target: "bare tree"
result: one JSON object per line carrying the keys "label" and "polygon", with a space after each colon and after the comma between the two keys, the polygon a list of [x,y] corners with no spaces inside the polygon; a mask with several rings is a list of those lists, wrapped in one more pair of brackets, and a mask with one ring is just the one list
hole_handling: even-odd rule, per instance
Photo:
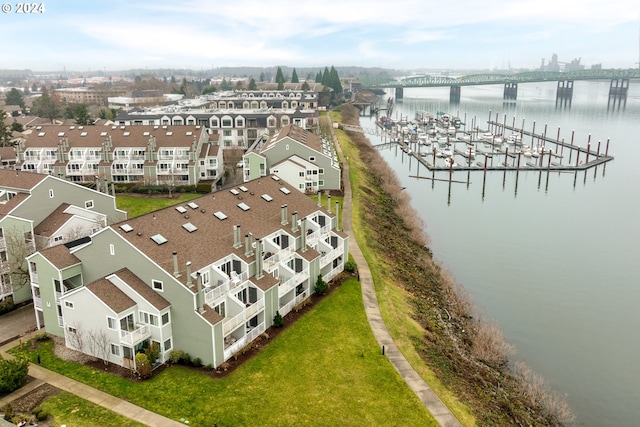
{"label": "bare tree", "polygon": [[88,334],[88,339],[90,348],[93,356],[102,359],[104,364],[108,364],[109,347],[110,345],[109,339],[105,331],[100,329],[95,330],[91,330]]}
{"label": "bare tree", "polygon": [[23,229],[16,227],[5,230],[4,234],[7,250],[7,256],[9,265],[11,280],[14,292],[23,287],[30,285],[30,278],[28,266],[26,261],[26,257],[34,253],[36,249],[31,231],[25,233]]}
{"label": "bare tree", "polygon": [[85,334],[80,324],[74,323],[71,327],[67,326],[65,331],[65,335],[69,343],[76,350],[84,353],[85,341]]}

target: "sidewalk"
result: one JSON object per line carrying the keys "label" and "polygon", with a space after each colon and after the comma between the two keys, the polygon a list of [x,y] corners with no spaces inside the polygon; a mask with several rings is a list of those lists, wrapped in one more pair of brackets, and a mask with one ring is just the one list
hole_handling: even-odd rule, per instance
{"label": "sidewalk", "polygon": [[[46,369],[37,365],[29,364],[29,375],[36,379],[25,386],[0,399],[0,408],[14,400],[28,393],[45,382],[60,389],[76,395],[128,418],[149,426],[168,427],[185,426],[183,424],[160,415],[103,392],[94,388]],[[19,339],[0,347],[0,353],[5,358],[13,357],[5,352],[11,348],[20,344]]]}
{"label": "sidewalk", "polygon": [[352,191],[349,178],[349,163],[345,159],[332,127],[333,141],[343,165],[344,200],[343,205],[343,231],[349,235],[349,250],[357,265],[360,280],[365,311],[375,337],[380,345],[385,347],[385,354],[396,370],[427,408],[442,427],[462,427],[462,425],[433,391],[409,364],[395,344],[387,329],[381,316],[370,270],[366,261],[357,243],[351,224],[352,208]]}

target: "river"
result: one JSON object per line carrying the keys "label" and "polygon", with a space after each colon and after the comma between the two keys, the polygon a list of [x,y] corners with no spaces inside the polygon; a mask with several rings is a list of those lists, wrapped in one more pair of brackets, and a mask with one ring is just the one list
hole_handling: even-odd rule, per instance
{"label": "river", "polygon": [[[472,295],[484,318],[498,323],[507,340],[518,349],[511,359],[524,361],[547,380],[553,390],[566,396],[580,423],[589,426],[636,426],[640,419],[640,317],[636,311],[640,308],[640,159],[640,81],[631,81],[626,106],[607,106],[609,81],[576,82],[571,107],[556,107],[556,82],[520,84],[516,104],[503,104],[503,85],[462,87],[460,105],[449,105],[449,88],[416,88],[404,90],[404,98],[396,101],[391,117],[407,116],[413,120],[417,109],[435,114],[440,111],[459,116],[470,126],[473,120],[481,127],[498,113],[499,120],[520,125],[524,118],[526,130],[531,130],[535,120],[537,133],[546,125],[550,135],[570,140],[573,130],[575,144],[586,148],[590,133],[592,150],[610,139],[609,154],[616,156],[614,160],[598,167],[575,173],[543,172],[454,172],[450,184],[448,172],[435,173],[442,181],[411,177],[416,175],[432,177],[431,173],[396,146],[380,149],[381,154],[397,173],[402,184],[411,195],[413,207],[424,221],[433,254]],[[375,129],[374,117],[360,118],[363,128]],[[384,142],[382,137],[368,135],[373,144]]]}

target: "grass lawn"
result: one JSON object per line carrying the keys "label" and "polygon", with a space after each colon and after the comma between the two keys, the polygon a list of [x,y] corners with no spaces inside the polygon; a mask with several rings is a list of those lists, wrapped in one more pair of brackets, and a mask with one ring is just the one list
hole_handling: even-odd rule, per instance
{"label": "grass lawn", "polygon": [[132,427],[142,427],[145,425],[122,416],[114,412],[72,394],[65,392],[61,392],[47,399],[40,406],[44,411],[48,412],[53,419],[53,426],[66,425],[70,427],[76,426],[89,427],[119,427],[123,426]]}
{"label": "grass lawn", "polygon": [[187,194],[180,194],[176,197],[156,197],[134,196],[116,195],[116,202],[117,208],[128,212],[128,218],[133,218],[154,211],[202,196],[202,194],[189,193]]}
{"label": "grass lawn", "polygon": [[[437,426],[435,420],[398,375],[380,349],[371,331],[364,311],[359,282],[353,277],[317,304],[315,308],[284,331],[256,356],[225,378],[212,378],[180,366],[172,366],[145,382],[133,382],[79,365],[62,361],[51,355],[51,342],[45,342],[40,349],[41,365],[175,420],[185,418],[193,426],[209,426],[216,423],[218,427],[260,425],[294,426],[307,425],[371,426],[396,425],[401,421],[402,426]],[[31,360],[36,360],[36,351],[30,351]]]}

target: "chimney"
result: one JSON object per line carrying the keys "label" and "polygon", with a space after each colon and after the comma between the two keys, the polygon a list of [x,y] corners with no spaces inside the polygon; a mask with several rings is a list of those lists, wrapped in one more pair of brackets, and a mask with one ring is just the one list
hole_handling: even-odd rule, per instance
{"label": "chimney", "polygon": [[251,233],[245,235],[245,255],[246,257],[250,257],[252,255],[251,238]]}
{"label": "chimney", "polygon": [[262,270],[262,251],[261,242],[257,237],[256,239],[256,273],[255,275],[256,279],[260,279],[263,277]]}
{"label": "chimney", "polygon": [[331,213],[331,196],[329,193],[327,197],[328,201],[328,213]]}
{"label": "chimney", "polygon": [[287,209],[287,205],[285,204],[281,206],[281,225],[287,225],[288,221],[287,215],[288,217]]}
{"label": "chimney", "polygon": [[306,219],[304,216],[301,220],[301,251],[304,252],[307,250],[306,245],[307,247],[306,240]]}
{"label": "chimney", "polygon": [[294,211],[292,215],[292,232],[294,232],[294,233],[298,231],[298,224],[297,226],[298,218],[297,220],[298,215],[297,211]]}
{"label": "chimney", "polygon": [[339,230],[339,202],[340,201],[336,200],[335,205],[335,212],[336,216],[335,229],[338,230]]}
{"label": "chimney", "polygon": [[191,261],[188,261],[186,264],[187,283],[186,283],[188,287],[191,287],[192,285],[191,279],[192,281],[191,272]]}
{"label": "chimney", "polygon": [[180,277],[180,275],[178,267],[178,261],[177,252],[174,251],[173,254],[174,272],[174,277]]}
{"label": "chimney", "polygon": [[241,236],[240,231],[240,225],[234,225],[233,232],[233,237],[234,241],[233,246],[236,250],[242,246],[240,236]]}
{"label": "chimney", "polygon": [[201,276],[200,272],[197,272],[196,279],[197,285],[196,302],[199,313],[204,313],[204,297],[203,293],[201,280]]}

